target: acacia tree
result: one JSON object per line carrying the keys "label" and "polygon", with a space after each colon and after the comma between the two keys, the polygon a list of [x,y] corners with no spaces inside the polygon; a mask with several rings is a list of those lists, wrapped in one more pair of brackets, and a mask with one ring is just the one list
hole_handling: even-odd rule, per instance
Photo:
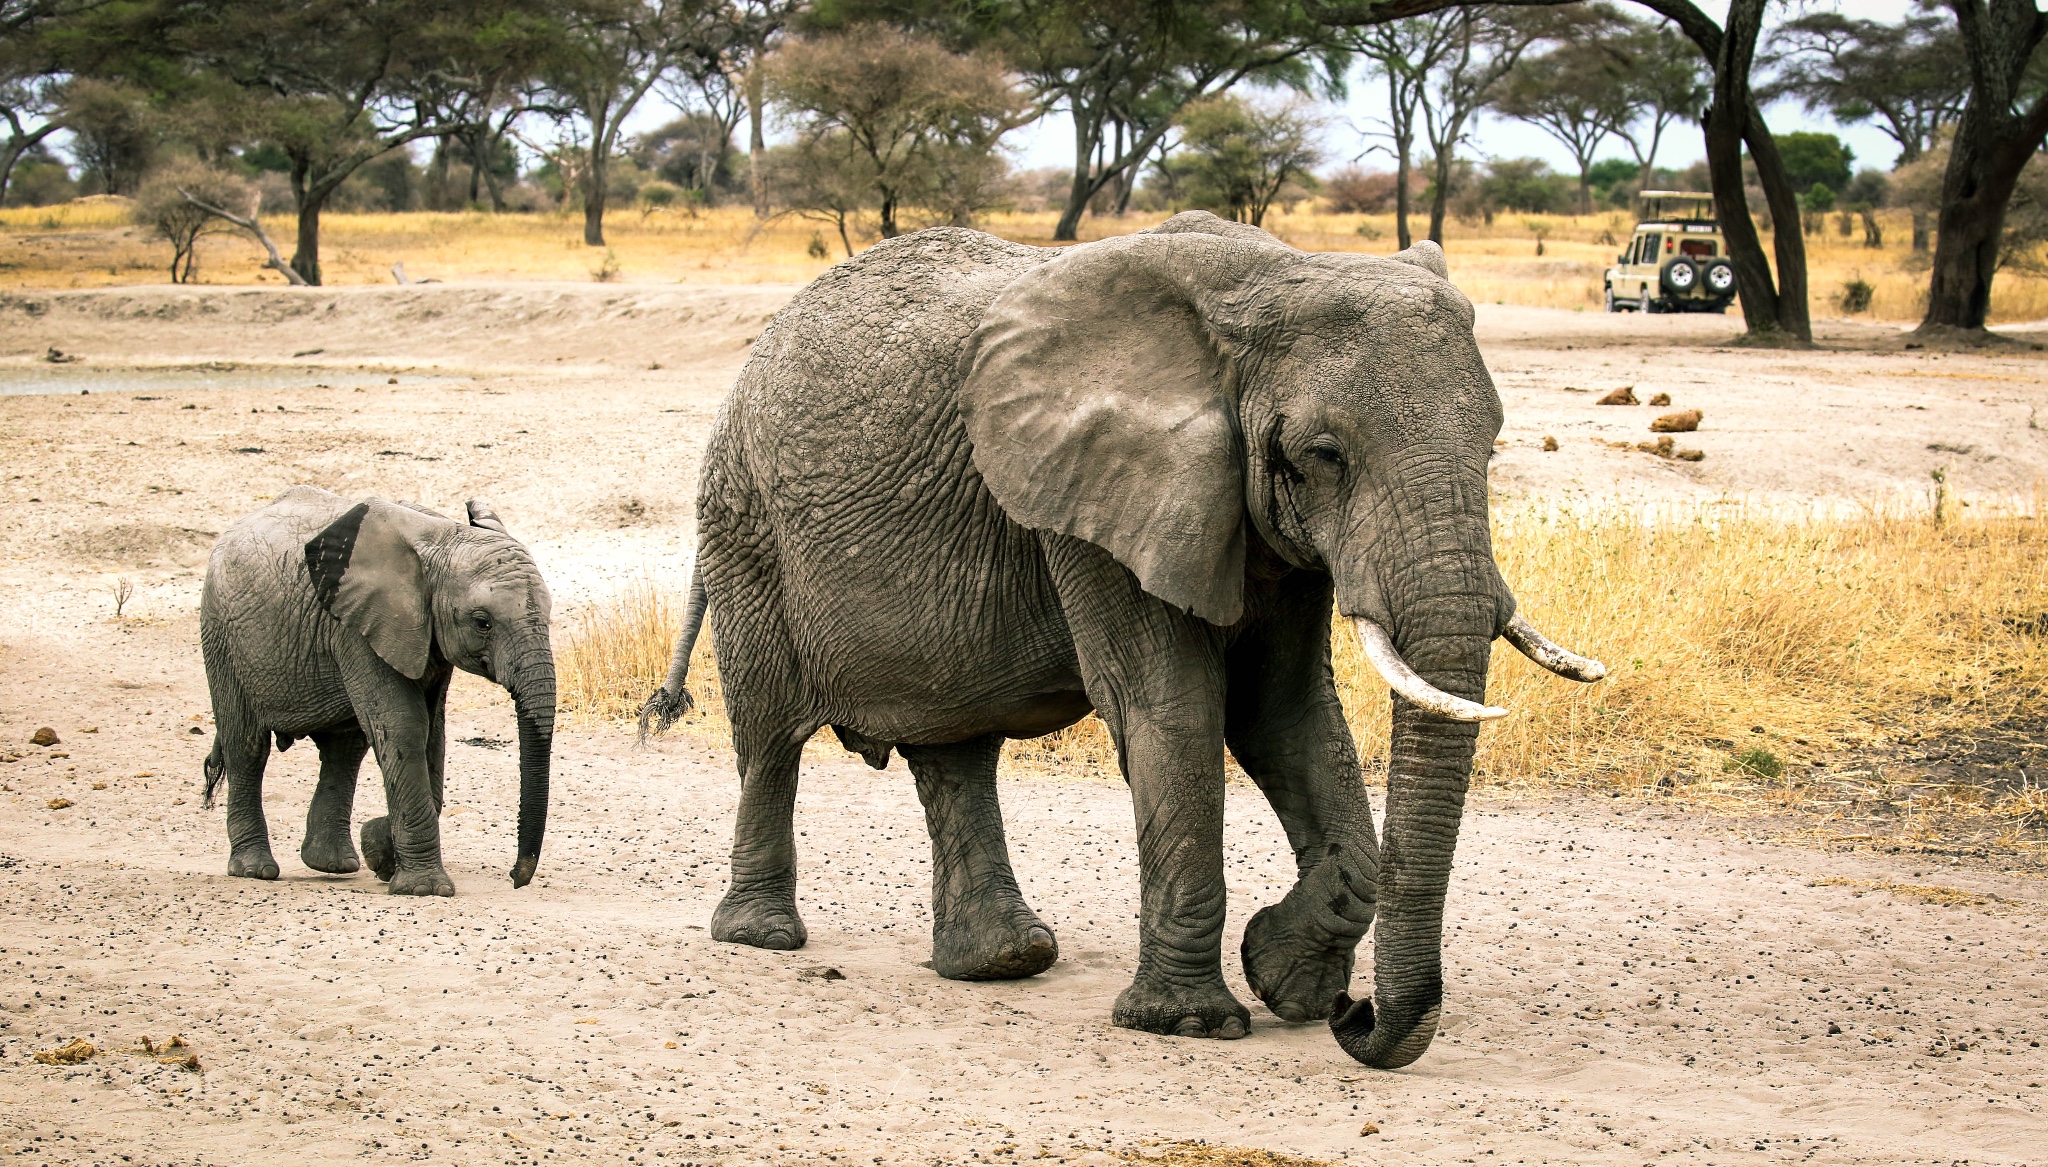
{"label": "acacia tree", "polygon": [[452,60],[466,59],[477,51],[476,34],[497,13],[532,0],[441,0],[426,17],[410,0],[320,0],[316,3],[279,4],[272,0],[140,0],[98,8],[73,30],[72,46],[89,46],[100,73],[147,88],[170,116],[230,128],[236,140],[272,145],[287,157],[297,223],[292,267],[308,284],[320,283],[320,220],[335,191],[362,166],[381,155],[450,130],[420,93],[421,80]]}
{"label": "acacia tree", "polygon": [[[1810,344],[1811,334],[1804,242],[1797,230],[1774,231],[1775,271],[1748,211],[1742,153],[1747,146],[1774,223],[1796,223],[1800,214],[1774,140],[1753,93],[1752,74],[1767,0],[1731,0],[1724,22],[1718,23],[1690,0],[1632,0],[1636,4],[1672,22],[1698,50],[1712,71],[1712,87],[1702,123],[1718,221],[1727,242],[1750,337],[1755,342]],[[1478,0],[1303,0],[1304,11],[1312,18],[1334,26],[1358,27],[1477,4]],[[1573,0],[1488,0],[1491,8],[1555,8]],[[1984,0],[1956,0],[1966,5]],[[2022,0],[1995,0],[2014,5]]]}
{"label": "acacia tree", "polygon": [[[1823,12],[1806,14],[1780,27],[1771,37],[1769,63],[1777,68],[1776,78],[1759,94],[1767,102],[1776,96],[1796,96],[1808,111],[1823,111],[1843,124],[1872,121],[1899,145],[1898,166],[1914,165],[1960,115],[1971,86],[1962,40],[1952,21],[1931,13],[1911,13],[1896,25]],[[1917,205],[1911,210],[1913,250],[1927,250],[1929,213]]]}
{"label": "acacia tree", "polygon": [[1027,106],[1001,65],[987,54],[955,54],[934,38],[909,34],[880,25],[863,25],[838,33],[808,37],[785,44],[769,62],[765,85],[770,99],[783,109],[800,137],[813,139],[842,132],[864,160],[885,239],[899,235],[898,210],[920,198],[930,183],[935,155],[945,148],[971,147],[984,156],[992,152],[1001,135],[1028,119]]}
{"label": "acacia tree", "polygon": [[1433,153],[1428,239],[1442,245],[1450,192],[1456,172],[1457,152],[1471,132],[1475,115],[1496,101],[1503,83],[1529,48],[1542,37],[1548,22],[1521,14],[1500,14],[1470,7],[1459,7],[1448,13],[1451,45],[1425,88],[1421,106],[1425,142]]}
{"label": "acacia tree", "polygon": [[1260,226],[1271,204],[1288,181],[1304,178],[1321,158],[1315,140],[1321,125],[1296,103],[1262,107],[1228,94],[1189,106],[1178,119],[1184,134],[1180,149],[1165,166],[1177,185],[1192,202],[1217,210],[1230,220]]}
{"label": "acacia tree", "polygon": [[585,245],[604,246],[603,222],[609,191],[610,164],[619,151],[624,125],[643,98],[693,50],[701,32],[699,22],[707,10],[700,0],[571,0],[561,11],[556,42],[541,64],[540,81],[548,96],[541,109],[573,127],[563,147],[581,155],[574,169],[583,204]]}
{"label": "acacia tree", "polygon": [[1458,13],[1446,12],[1369,26],[1336,30],[1339,46],[1366,59],[1368,73],[1384,80],[1388,90],[1389,113],[1383,130],[1396,164],[1394,193],[1397,243],[1403,251],[1413,243],[1409,220],[1412,208],[1411,173],[1418,112],[1429,89],[1430,81],[1458,41]]}
{"label": "acacia tree", "polygon": [[1622,17],[1625,31],[1604,40],[1604,48],[1620,62],[1627,102],[1636,115],[1617,126],[1614,134],[1627,145],[1639,168],[1639,186],[1648,187],[1665,132],[1679,120],[1698,120],[1708,100],[1708,88],[1702,76],[1702,61],[1697,51],[1669,23],[1637,21]]}
{"label": "acacia tree", "polygon": [[2048,18],[2032,0],[1947,0],[1968,62],[1971,89],[1954,131],[1943,180],[1927,312],[1917,331],[1920,335],[1980,341],[1985,337],[1992,280],[1999,266],[2006,216],[2023,171],[2048,141],[2048,86],[2042,85],[2040,48],[2048,33]]}
{"label": "acacia tree", "polygon": [[1608,49],[1607,40],[1624,32],[1611,10],[1600,7],[1585,11],[1548,34],[1552,46],[1542,53],[1522,56],[1504,78],[1496,108],[1504,115],[1534,125],[1565,147],[1573,159],[1577,173],[1577,212],[1591,212],[1590,172],[1600,147],[1636,116],[1625,60]]}

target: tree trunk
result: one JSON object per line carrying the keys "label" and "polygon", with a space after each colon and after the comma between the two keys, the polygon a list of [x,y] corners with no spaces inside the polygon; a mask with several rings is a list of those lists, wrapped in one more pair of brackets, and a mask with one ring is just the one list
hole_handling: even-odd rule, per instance
{"label": "tree trunk", "polygon": [[608,152],[594,142],[584,183],[584,240],[587,246],[604,246],[603,219],[608,191],[607,186],[608,166],[605,156]]}
{"label": "tree trunk", "polygon": [[750,63],[744,80],[750,130],[749,156],[750,160],[749,182],[756,218],[767,219],[771,212],[764,170],[765,143],[762,106],[764,87],[758,51]]}
{"label": "tree trunk", "polygon": [[1406,251],[1413,243],[1409,218],[1412,209],[1410,152],[1413,142],[1396,139],[1397,157],[1395,203],[1398,250]]}
{"label": "tree trunk", "polygon": [[1448,151],[1439,150],[1435,169],[1436,173],[1430,213],[1429,239],[1442,247],[1448,195],[1448,183],[1453,159]]}
{"label": "tree trunk", "polygon": [[1883,237],[1881,225],[1875,216],[1873,209],[1865,208],[1860,213],[1864,231],[1864,246],[1869,249],[1881,249],[1883,245]]}
{"label": "tree trunk", "polygon": [[902,234],[896,220],[897,199],[894,193],[885,191],[882,195],[879,208],[881,238],[892,239]]}
{"label": "tree trunk", "polygon": [[307,192],[300,198],[297,213],[296,246],[290,265],[309,286],[320,286],[322,282],[320,267],[320,217],[329,190],[316,188]]}
{"label": "tree trunk", "polygon": [[1925,253],[1929,250],[1930,236],[1927,217],[1924,212],[1916,210],[1911,213],[1911,250],[1915,253]]}

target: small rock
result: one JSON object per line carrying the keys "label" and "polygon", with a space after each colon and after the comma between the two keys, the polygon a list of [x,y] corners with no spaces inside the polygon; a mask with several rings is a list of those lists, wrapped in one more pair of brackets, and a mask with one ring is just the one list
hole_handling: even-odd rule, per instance
{"label": "small rock", "polygon": [[82,359],[75,355],[65,353],[51,345],[42,359],[48,363],[58,364],[63,363],[72,363]]}
{"label": "small rock", "polygon": [[799,971],[799,979],[840,980],[846,979],[843,973],[834,967],[824,966],[812,966]]}
{"label": "small rock", "polygon": [[1361,1137],[1372,1136],[1380,1133],[1380,1128],[1377,1124],[1368,1122],[1361,1127],[1360,1133]]}
{"label": "small rock", "polygon": [[196,735],[203,734],[204,730],[202,726],[195,725],[190,727],[188,733]]}
{"label": "small rock", "polygon": [[68,808],[74,805],[72,801],[66,798],[59,797],[49,800],[46,804],[47,808],[51,810],[60,810]]}
{"label": "small rock", "polygon": [[1555,437],[1546,435],[1543,439],[1541,449],[1546,452],[1556,452],[1559,448],[1559,443]]}
{"label": "small rock", "polygon": [[46,747],[60,744],[61,740],[53,727],[44,726],[35,730],[30,740],[33,745]]}
{"label": "small rock", "polygon": [[1651,423],[1650,431],[1654,433],[1696,432],[1703,417],[1702,411],[1694,409],[1663,415]]}
{"label": "small rock", "polygon": [[100,1051],[82,1038],[74,1038],[69,1043],[52,1050],[38,1051],[33,1054],[33,1060],[38,1063],[48,1065],[77,1065],[96,1055]]}
{"label": "small rock", "polygon": [[1702,462],[1705,456],[1703,451],[1693,448],[1678,448],[1673,455],[1678,460],[1690,462]]}
{"label": "small rock", "polygon": [[92,785],[92,789],[97,791],[107,789],[108,784],[104,781],[95,781]]}
{"label": "small rock", "polygon": [[1830,1022],[1827,1028],[1827,1033],[1832,1036],[1841,1034],[1842,1030],[1838,1023]]}
{"label": "small rock", "polygon": [[1671,404],[1671,399],[1669,394],[1665,392],[1659,392],[1651,397],[1647,404],[1654,406],[1667,406]]}
{"label": "small rock", "polygon": [[1634,393],[1632,385],[1618,388],[1599,399],[1595,404],[1604,405],[1632,406],[1641,404]]}

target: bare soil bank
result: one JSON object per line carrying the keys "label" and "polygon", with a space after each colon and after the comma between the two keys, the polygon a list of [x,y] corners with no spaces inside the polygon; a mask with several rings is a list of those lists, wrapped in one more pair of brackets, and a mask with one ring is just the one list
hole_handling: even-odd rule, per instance
{"label": "bare soil bank", "polygon": [[[510,889],[515,768],[504,696],[465,677],[451,706],[447,851],[457,899],[394,900],[370,877],[316,877],[294,859],[316,760],[304,746],[272,759],[267,805],[285,877],[272,885],[226,878],[223,831],[196,793],[211,726],[196,644],[197,569],[214,531],[294,481],[449,506],[484,495],[531,544],[565,608],[642,573],[680,570],[699,443],[750,337],[786,289],[445,286],[324,291],[138,289],[0,298],[0,373],[236,364],[388,373],[384,382],[0,397],[0,752],[0,849],[0,1146],[46,1162],[816,1163],[1102,1160],[1181,1139],[1387,1163],[2040,1163],[2048,1115],[2048,912],[2040,880],[1920,857],[1873,859],[1759,844],[1635,799],[1480,800],[1469,816],[1449,905],[1446,1035],[1409,1071],[1376,1074],[1346,1060],[1320,1026],[1289,1027],[1258,1008],[1246,1041],[1208,1044],[1130,1034],[1106,1023],[1135,958],[1135,855],[1127,796],[1116,783],[1012,774],[1004,790],[1023,890],[1059,934],[1064,958],[1048,975],[1007,985],[949,983],[926,971],[928,851],[910,782],[815,746],[798,812],[810,948],[783,955],[713,944],[702,929],[722,888],[736,790],[729,757],[679,739],[642,751],[618,728],[564,731],[548,846],[534,886]],[[2039,354],[1925,355],[1879,333],[1835,336],[1836,351],[1758,352],[1728,347],[1733,321],[1481,308],[1482,336],[1510,415],[1496,478],[1505,494],[1537,504],[1595,498],[1824,502],[1923,489],[1935,463],[1966,493],[2027,492],[2048,466],[2048,446],[2027,419],[2043,395]],[[1231,920],[1281,895],[1293,875],[1279,830],[1253,789],[1230,791]],[[1640,440],[1660,407],[1594,407],[1598,394],[1623,383],[1706,412],[1697,465],[1614,450],[1601,441]],[[200,1060],[196,1072],[135,1051],[174,1032]],[[30,1060],[75,1036],[105,1051],[72,1068]],[[364,782],[358,821],[382,809],[375,781]],[[136,591],[114,620],[117,576]],[[49,347],[84,360],[45,367]],[[62,744],[28,744],[48,724]]]}

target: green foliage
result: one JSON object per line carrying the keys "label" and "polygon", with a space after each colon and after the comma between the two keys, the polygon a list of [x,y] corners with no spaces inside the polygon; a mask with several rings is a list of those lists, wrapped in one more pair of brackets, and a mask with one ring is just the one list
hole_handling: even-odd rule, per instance
{"label": "green foliage", "polygon": [[196,279],[198,264],[196,241],[205,235],[232,230],[231,225],[195,205],[186,195],[235,214],[248,213],[254,190],[238,176],[189,160],[181,160],[158,170],[139,190],[132,212],[134,221],[173,246],[173,257],[169,269],[173,283],[190,283]]}
{"label": "green foliage", "polygon": [[1723,761],[1722,771],[1767,780],[1775,780],[1783,774],[1782,762],[1770,751],[1761,747],[1753,747],[1741,751]]}
{"label": "green foliage", "polygon": [[1504,210],[1525,213],[1562,213],[1569,209],[1573,200],[1571,179],[1553,171],[1547,163],[1537,158],[1496,159],[1489,164],[1487,174],[1478,184],[1485,208],[1490,211]]}
{"label": "green foliage", "polygon": [[1844,283],[1839,300],[1840,307],[1845,314],[1860,314],[1869,310],[1874,296],[1874,287],[1859,275]]}
{"label": "green foliage", "polygon": [[1803,194],[1816,184],[1825,184],[1832,192],[1847,188],[1852,181],[1853,152],[1834,134],[1800,131],[1777,135],[1776,140],[1788,177],[1795,192]]}
{"label": "green foliage", "polygon": [[1618,184],[1634,181],[1641,172],[1641,167],[1629,159],[1611,158],[1596,162],[1589,168],[1587,176],[1590,185],[1597,191],[1605,193]]}
{"label": "green foliage", "polygon": [[1320,157],[1314,140],[1320,125],[1298,105],[1290,104],[1264,108],[1227,95],[1189,105],[1177,120],[1183,131],[1182,149],[1164,164],[1185,203],[1208,209],[1234,221],[1260,225],[1272,203],[1289,182],[1313,182],[1310,169]]}

